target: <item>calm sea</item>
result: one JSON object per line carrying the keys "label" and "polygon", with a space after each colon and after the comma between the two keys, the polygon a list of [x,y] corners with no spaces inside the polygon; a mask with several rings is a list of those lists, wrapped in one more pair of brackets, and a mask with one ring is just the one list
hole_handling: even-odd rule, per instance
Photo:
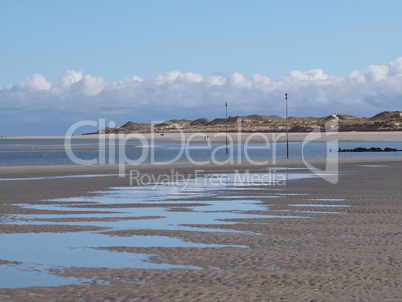
{"label": "calm sea", "polygon": [[[69,156],[64,149],[64,139],[0,139],[0,166],[30,166],[53,165],[72,165],[92,162],[94,164],[113,164],[121,162],[141,163],[160,162],[168,162],[209,161],[213,160],[224,161],[231,158],[236,159],[257,161],[263,160],[286,159],[286,143],[268,144],[235,144],[226,150],[225,144],[213,142],[200,141],[190,146],[185,146],[184,142],[177,140],[155,140],[153,145],[146,145],[137,140],[129,141],[124,147],[118,146],[118,142],[112,143],[117,146],[115,150],[99,151],[96,147],[99,141],[95,139],[72,139],[73,143],[81,146],[81,150],[73,150],[73,156]],[[325,158],[330,153],[334,153],[341,158],[350,157],[370,157],[401,156],[402,152],[356,153],[337,153],[338,148],[349,149],[360,147],[379,147],[383,148],[388,147],[402,149],[402,142],[398,141],[340,141],[332,143],[314,141],[309,143],[297,142],[289,142],[289,157],[294,159],[307,158]],[[11,149],[23,151],[6,151]],[[62,150],[51,150],[59,148]],[[45,148],[50,150],[41,150]]]}

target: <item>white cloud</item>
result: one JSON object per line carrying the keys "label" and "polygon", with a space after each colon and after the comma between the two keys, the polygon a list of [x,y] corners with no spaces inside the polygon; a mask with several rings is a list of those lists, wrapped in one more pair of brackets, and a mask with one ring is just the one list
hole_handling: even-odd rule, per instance
{"label": "white cloud", "polygon": [[374,81],[374,82],[383,80],[387,78],[388,76],[389,68],[388,66],[384,66],[375,65],[368,67],[363,73],[366,80],[367,81]]}
{"label": "white cloud", "polygon": [[67,70],[65,76],[60,79],[60,80],[53,84],[50,91],[52,94],[61,95],[74,84],[82,80],[83,74],[82,76],[82,71]]}
{"label": "white cloud", "polygon": [[366,81],[366,79],[362,71],[352,71],[349,75],[349,79],[350,79],[359,83],[367,82]]}
{"label": "white cloud", "polygon": [[46,91],[50,89],[52,85],[51,83],[47,81],[44,75],[36,74],[35,74],[31,77],[27,77],[16,85],[15,87],[19,90],[24,90],[30,92],[42,91]]}
{"label": "white cloud", "polygon": [[252,83],[251,81],[246,79],[243,74],[238,73],[234,73],[228,77],[227,84],[231,87],[238,89],[239,88],[250,88],[252,87]]}
{"label": "white cloud", "polygon": [[85,75],[78,83],[77,81],[77,86],[83,94],[85,96],[95,96],[100,94],[105,87],[106,83],[103,78],[99,77],[94,77],[89,75]]}
{"label": "white cloud", "polygon": [[328,76],[320,68],[307,71],[294,71],[276,80],[264,75],[256,74],[249,79],[239,72],[226,76],[215,74],[204,76],[194,73],[185,73],[174,71],[148,79],[135,76],[115,82],[106,82],[103,78],[85,74],[81,71],[68,70],[65,76],[54,82],[49,82],[44,75],[35,74],[14,85],[5,87],[0,85],[0,108],[3,112],[12,108],[19,111],[22,116],[26,112],[37,112],[43,110],[55,112],[70,112],[79,113],[82,117],[108,113],[114,118],[123,112],[133,120],[143,121],[153,120],[155,115],[165,118],[214,117],[223,115],[213,111],[226,101],[230,103],[231,115],[256,113],[268,115],[273,114],[283,115],[284,93],[288,93],[291,114],[300,116],[315,115],[324,115],[334,112],[359,115],[369,115],[385,110],[401,110],[402,98],[402,57],[386,65],[373,65],[364,70],[353,71],[346,77]]}
{"label": "white cloud", "polygon": [[324,74],[323,70],[321,69],[315,69],[305,72],[298,71],[296,70],[291,72],[289,75],[282,77],[283,80],[292,81],[307,81],[324,80],[328,78],[328,76]]}
{"label": "white cloud", "polygon": [[225,85],[226,81],[226,77],[225,79],[223,76],[215,74],[211,74],[213,75],[208,75],[205,79],[205,80],[209,87],[210,86],[220,86]]}
{"label": "white cloud", "polygon": [[387,66],[383,65],[373,65],[362,71],[354,71],[350,73],[349,78],[361,83],[366,82],[376,82],[402,76],[402,57],[396,59],[396,61],[392,62]]}
{"label": "white cloud", "polygon": [[252,78],[252,80],[253,86],[257,88],[264,89],[268,88],[271,83],[272,83],[272,79],[269,77],[258,74],[255,74]]}
{"label": "white cloud", "polygon": [[74,83],[78,82],[79,81],[83,78],[82,72],[81,70],[77,71],[71,70],[67,70],[66,75],[61,79],[61,83],[62,81],[64,87],[69,87]]}
{"label": "white cloud", "polygon": [[395,62],[391,62],[389,65],[389,75],[392,76],[402,76],[402,57],[399,57]]}

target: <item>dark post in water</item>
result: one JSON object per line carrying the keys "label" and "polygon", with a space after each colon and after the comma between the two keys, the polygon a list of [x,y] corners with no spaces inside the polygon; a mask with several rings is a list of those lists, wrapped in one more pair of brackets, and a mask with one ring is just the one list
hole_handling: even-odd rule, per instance
{"label": "dark post in water", "polygon": [[227,108],[227,102],[225,102],[226,114],[226,154],[228,154],[228,123]]}
{"label": "dark post in water", "polygon": [[289,137],[288,116],[288,102],[287,93],[285,93],[286,107],[286,132],[287,136],[286,134],[287,143],[286,147],[287,153],[287,158],[289,158]]}

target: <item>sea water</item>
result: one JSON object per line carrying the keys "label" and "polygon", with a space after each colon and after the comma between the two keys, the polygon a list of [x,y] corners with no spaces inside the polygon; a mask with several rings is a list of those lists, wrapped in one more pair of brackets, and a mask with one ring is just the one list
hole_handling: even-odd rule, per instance
{"label": "sea water", "polygon": [[[261,143],[235,144],[228,149],[228,155],[224,144],[212,141],[197,141],[196,143],[187,145],[180,141],[164,139],[165,140],[155,139],[151,145],[145,145],[138,140],[130,140],[123,146],[119,146],[117,141],[113,142],[114,150],[98,150],[99,141],[95,139],[73,139],[73,144],[81,146],[81,149],[73,149],[72,153],[75,158],[71,158],[64,149],[64,139],[0,139],[0,166],[30,166],[53,165],[66,165],[79,164],[76,159],[84,162],[93,160],[95,164],[114,164],[129,161],[135,163],[166,162],[186,162],[191,161],[202,162],[214,160],[219,161],[225,161],[230,159],[246,161],[272,161],[286,158],[286,143],[266,144]],[[402,152],[376,152],[372,153],[362,152],[346,152],[338,153],[336,148],[349,149],[360,147],[368,148],[373,147],[402,149],[402,143],[397,141],[340,141],[334,145],[321,141],[314,141],[305,144],[301,142],[289,142],[289,157],[294,159],[309,158],[326,158],[329,152],[335,152],[339,158],[358,157],[368,157],[400,156]]]}

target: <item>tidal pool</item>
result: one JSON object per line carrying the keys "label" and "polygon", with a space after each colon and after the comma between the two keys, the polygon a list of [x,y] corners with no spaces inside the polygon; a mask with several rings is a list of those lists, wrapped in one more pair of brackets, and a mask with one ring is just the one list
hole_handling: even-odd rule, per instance
{"label": "tidal pool", "polygon": [[[215,224],[236,224],[229,219],[260,218],[295,218],[300,217],[293,215],[285,216],[252,214],[248,211],[269,211],[271,205],[262,203],[260,199],[284,198],[285,186],[278,185],[278,180],[288,180],[317,177],[310,173],[290,173],[284,174],[248,173],[231,173],[210,175],[166,184],[151,184],[142,186],[122,187],[114,187],[101,191],[92,192],[95,196],[86,196],[46,200],[47,204],[23,204],[17,205],[27,209],[48,210],[57,211],[56,214],[29,214],[7,215],[2,221],[7,224],[72,225],[104,227],[111,231],[122,230],[156,230],[189,231],[224,233],[245,233],[238,230],[214,228]],[[129,237],[109,236],[97,231],[87,232],[63,233],[0,234],[1,247],[0,252],[0,259],[20,262],[20,264],[8,264],[0,265],[0,287],[55,286],[66,284],[87,282],[87,280],[59,277],[52,272],[51,268],[92,267],[123,268],[186,268],[197,269],[199,267],[151,263],[148,259],[153,255],[146,254],[124,253],[95,249],[99,247],[121,246],[132,247],[211,247],[218,248],[232,245],[221,245],[196,243],[167,236],[135,236]],[[263,194],[254,195],[250,193],[257,188],[265,190]],[[91,215],[85,211],[96,211]]]}

